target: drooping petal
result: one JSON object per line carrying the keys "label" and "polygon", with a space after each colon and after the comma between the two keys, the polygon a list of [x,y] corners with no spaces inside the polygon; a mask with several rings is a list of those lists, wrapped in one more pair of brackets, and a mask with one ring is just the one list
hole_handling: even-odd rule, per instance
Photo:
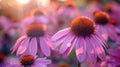
{"label": "drooping petal", "polygon": [[29,40],[31,39],[27,38],[26,39],[22,41],[20,46],[19,47],[17,51],[17,55],[24,53],[27,49],[28,48]]}
{"label": "drooping petal", "polygon": [[60,47],[59,51],[62,55],[67,49],[68,48],[73,44],[71,44],[72,42],[75,37],[74,35],[70,34],[69,34],[63,43]]}
{"label": "drooping petal", "polygon": [[74,45],[75,47],[78,39],[79,38],[75,37],[71,44],[64,53],[65,56],[68,56],[74,47]]}
{"label": "drooping petal", "polygon": [[46,56],[50,56],[51,50],[50,52],[50,48],[47,43],[45,39],[43,38],[45,37],[41,37],[40,40],[40,46],[42,51]]}
{"label": "drooping petal", "polygon": [[54,42],[54,48],[57,48],[58,47],[67,39],[68,35],[67,35],[63,37]]}
{"label": "drooping petal", "polygon": [[95,33],[96,36],[95,37],[97,38],[104,48],[108,48],[108,44],[107,43],[99,34],[100,33]]}
{"label": "drooping petal", "polygon": [[115,28],[110,25],[105,27],[107,31],[109,36],[112,40],[116,40],[118,36],[117,37],[117,33],[115,29]]}
{"label": "drooping petal", "polygon": [[37,42],[36,38],[32,38],[29,44],[29,51],[32,55],[36,55],[37,53]]}
{"label": "drooping petal", "polygon": [[107,41],[109,36],[107,30],[103,28],[105,27],[101,26],[100,29],[101,27],[101,35],[104,39],[105,40]]}
{"label": "drooping petal", "polygon": [[84,38],[79,38],[77,43],[76,46],[76,50],[75,50],[77,58],[79,61],[80,62],[84,61],[84,60],[86,56],[86,40],[85,42]]}
{"label": "drooping petal", "polygon": [[47,43],[50,48],[54,49],[54,47],[53,42],[47,37],[43,37],[45,38],[44,41],[45,39]]}
{"label": "drooping petal", "polygon": [[105,52],[100,42],[98,42],[100,41],[96,39],[95,35],[93,35],[90,40],[93,45],[94,49],[95,49],[98,56],[101,60],[105,60]]}
{"label": "drooping petal", "polygon": [[94,63],[96,62],[97,54],[96,56],[95,50],[92,45],[92,43],[91,43],[89,38],[84,39],[86,40],[87,44],[87,53],[88,59]]}
{"label": "drooping petal", "polygon": [[60,38],[68,34],[69,32],[69,28],[68,28],[61,30],[54,35],[52,36],[52,40],[55,41]]}
{"label": "drooping petal", "polygon": [[26,36],[21,36],[23,37],[20,37],[12,48],[11,49],[13,54],[15,52],[20,45],[21,42],[25,39],[26,39]]}

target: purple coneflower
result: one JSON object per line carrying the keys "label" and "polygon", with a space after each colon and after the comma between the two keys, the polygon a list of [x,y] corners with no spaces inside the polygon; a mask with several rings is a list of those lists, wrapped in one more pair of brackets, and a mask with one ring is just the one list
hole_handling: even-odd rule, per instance
{"label": "purple coneflower", "polygon": [[96,28],[97,30],[105,40],[109,40],[108,39],[109,36],[112,40],[116,40],[118,36],[117,33],[116,29],[113,25],[109,23],[110,19],[108,14],[104,12],[99,11],[95,13],[94,14],[94,20],[96,24]]}
{"label": "purple coneflower", "polygon": [[[59,8],[59,10],[57,11],[58,25],[59,26],[63,28],[67,26],[68,24],[69,26],[69,22],[74,18],[78,16],[79,16],[79,11],[76,7],[74,1],[70,0],[67,0],[65,4],[65,6]],[[66,21],[66,19],[67,19],[67,20]]]}
{"label": "purple coneflower", "polygon": [[23,54],[27,49],[32,55],[35,55],[37,53],[38,49],[38,44],[40,49],[39,51],[42,51],[43,54],[47,56],[50,56],[51,50],[50,52],[50,47],[52,47],[52,43],[48,37],[47,36],[45,32],[46,30],[46,26],[42,24],[37,24],[36,23],[32,24],[28,25],[28,26],[25,32],[25,35],[20,37],[12,48],[12,53],[16,51],[17,49],[17,54],[19,55]]}
{"label": "purple coneflower", "polygon": [[47,65],[51,63],[51,61],[46,59],[47,58],[35,58],[34,56],[30,55],[23,55],[25,56],[21,56],[19,60],[21,62],[19,63],[13,64],[6,66],[9,67],[47,67]]}
{"label": "purple coneflower", "polygon": [[114,26],[115,25],[117,32],[120,33],[120,22],[119,24],[120,20],[119,17],[120,19],[120,11],[119,7],[116,3],[112,2],[108,3],[104,8],[104,11],[108,13],[110,17],[110,24],[111,22]]}
{"label": "purple coneflower", "polygon": [[89,59],[90,60],[94,62],[96,61],[97,56],[102,60],[104,60],[105,56],[104,48],[102,46],[106,47],[104,46],[106,45],[104,41],[100,36],[99,33],[96,32],[95,29],[93,22],[88,18],[86,17],[77,17],[79,18],[75,18],[72,22],[70,27],[62,30],[56,33],[52,38],[52,39],[55,43],[55,48],[58,48],[60,53],[66,55],[68,55],[75,46],[75,50],[77,58],[80,62],[84,61],[84,60],[87,56]]}

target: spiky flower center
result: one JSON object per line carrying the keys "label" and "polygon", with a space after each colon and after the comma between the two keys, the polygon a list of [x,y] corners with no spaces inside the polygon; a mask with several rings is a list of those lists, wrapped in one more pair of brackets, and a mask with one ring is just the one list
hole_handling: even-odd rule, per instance
{"label": "spiky flower center", "polygon": [[26,56],[22,56],[20,59],[20,63],[25,66],[31,66],[34,62],[34,57],[31,55],[24,55]]}
{"label": "spiky flower center", "polygon": [[86,17],[77,17],[79,18],[75,18],[72,22],[70,28],[71,26],[71,30],[76,36],[80,37],[79,36],[85,37],[90,36],[94,33],[94,28],[95,30],[93,22],[89,19]]}
{"label": "spiky flower center", "polygon": [[103,12],[98,12],[94,14],[94,19],[95,23],[103,25],[107,24],[109,21],[109,17],[107,13]]}
{"label": "spiky flower center", "polygon": [[27,36],[32,37],[37,37],[44,36],[45,32],[45,25],[41,24],[34,23],[34,24],[27,25],[29,26],[27,27],[26,32]]}

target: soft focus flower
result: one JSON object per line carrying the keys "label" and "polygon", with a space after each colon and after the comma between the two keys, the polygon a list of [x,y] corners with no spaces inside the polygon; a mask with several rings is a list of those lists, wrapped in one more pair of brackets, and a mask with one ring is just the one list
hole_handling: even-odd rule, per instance
{"label": "soft focus flower", "polygon": [[111,56],[107,56],[106,60],[108,67],[120,67],[120,48],[119,47],[115,49],[109,49],[108,52],[110,55]]}
{"label": "soft focus flower", "polygon": [[89,18],[85,17],[77,17],[79,18],[75,18],[72,22],[70,27],[62,30],[56,33],[52,38],[52,39],[55,43],[55,48],[57,48],[61,54],[68,55],[69,55],[73,48],[75,47],[75,50],[77,58],[80,62],[85,61],[83,60],[87,57],[90,61],[95,62],[96,62],[97,55],[101,60],[104,60],[105,56],[104,48],[101,46],[105,46],[103,47],[107,46],[105,42],[101,37],[98,32],[95,31],[95,28],[93,23]]}
{"label": "soft focus flower", "polygon": [[65,6],[60,7],[58,11],[57,10],[57,14],[58,26],[61,27],[62,27],[62,29],[69,25],[69,22],[74,18],[78,16],[79,16],[79,11],[76,7],[74,2],[75,1],[70,0],[66,1],[66,2]]}
{"label": "soft focus flower", "polygon": [[118,8],[120,8],[118,4],[114,2],[109,2],[109,4],[108,2],[106,6],[105,4],[104,11],[107,12],[110,16],[110,17],[115,19],[118,23],[116,24],[120,24],[119,21],[120,23],[120,9]]}
{"label": "soft focus flower", "polygon": [[13,64],[6,66],[9,67],[28,67],[26,66],[35,67],[47,67],[47,65],[51,63],[51,61],[45,58],[35,58],[34,56],[30,55],[23,55],[25,56],[21,56],[19,60],[21,62],[19,63]]}
{"label": "soft focus flower", "polygon": [[92,20],[93,20],[92,14],[94,11],[98,11],[102,9],[102,6],[98,0],[93,0],[92,2],[91,0],[87,7],[85,11],[84,9],[84,15],[88,17]]}
{"label": "soft focus flower", "polygon": [[20,32],[18,33],[22,33],[20,34],[24,33],[20,31],[23,31],[24,31],[29,24],[33,23],[37,23],[42,24],[51,25],[55,26],[57,22],[56,22],[55,18],[47,16],[45,12],[46,11],[44,11],[41,9],[37,9],[39,8],[35,9],[30,12],[30,17],[28,14],[28,17],[27,17],[21,21],[20,27],[19,30]]}
{"label": "soft focus flower", "polygon": [[120,22],[119,24],[120,20],[120,11],[119,7],[120,9],[119,5],[113,2],[108,3],[104,8],[104,11],[108,13],[110,17],[110,24],[111,22],[114,26],[115,25],[117,32],[120,33]]}
{"label": "soft focus flower", "polygon": [[[11,51],[12,49],[12,53],[16,51],[17,51],[17,55],[19,55],[23,54],[27,49],[29,53],[30,52],[32,55],[36,55],[37,51],[39,51],[43,53],[44,55],[49,56],[50,56],[51,51],[50,50],[50,46],[52,49],[52,42],[51,41],[46,34],[45,30],[46,32],[46,26],[43,24],[38,24],[34,23],[29,25],[28,26],[25,32],[25,35],[24,35],[20,37],[12,48]],[[39,48],[38,46],[39,44]]]}
{"label": "soft focus flower", "polygon": [[116,29],[113,25],[109,23],[110,18],[109,17],[107,13],[98,11],[98,13],[97,11],[94,15],[94,20],[96,24],[96,28],[97,30],[105,40],[108,40],[108,36],[109,37],[113,40],[115,41],[117,38],[118,37]]}

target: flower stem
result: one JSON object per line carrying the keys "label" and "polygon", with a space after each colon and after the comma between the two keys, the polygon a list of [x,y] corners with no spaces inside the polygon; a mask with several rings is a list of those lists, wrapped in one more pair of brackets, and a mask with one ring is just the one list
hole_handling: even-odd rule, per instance
{"label": "flower stem", "polygon": [[82,66],[80,65],[82,64],[78,62],[78,67]]}

